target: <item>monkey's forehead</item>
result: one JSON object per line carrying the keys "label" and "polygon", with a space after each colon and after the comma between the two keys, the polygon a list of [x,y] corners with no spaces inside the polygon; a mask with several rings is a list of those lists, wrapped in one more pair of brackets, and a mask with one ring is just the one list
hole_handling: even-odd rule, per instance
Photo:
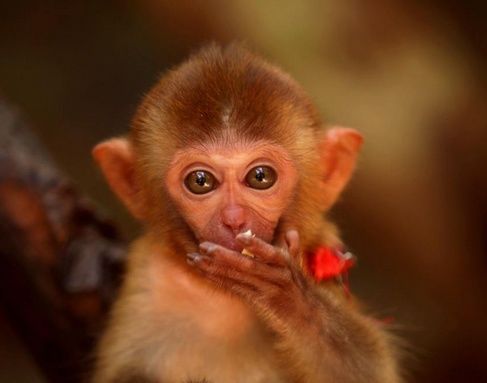
{"label": "monkey's forehead", "polygon": [[[317,129],[321,126],[316,110],[302,89],[286,74],[279,69],[240,47],[233,47],[226,49],[213,46],[203,50],[174,70],[165,75],[149,94],[139,111],[134,128],[142,132],[146,129],[156,129],[167,132],[178,141],[187,143],[190,138],[202,141],[209,141],[229,130],[237,132],[239,137],[246,136],[255,140],[259,139],[290,140],[303,129]],[[138,122],[151,120],[151,124],[138,124]]]}
{"label": "monkey's forehead", "polygon": [[186,148],[177,150],[174,154],[171,165],[173,166],[178,165],[201,161],[204,162],[208,161],[228,165],[234,163],[243,164],[256,159],[269,160],[281,166],[293,166],[294,162],[289,152],[283,146],[267,141],[260,141],[256,142],[237,142],[229,146],[223,143],[215,142],[191,145]]}

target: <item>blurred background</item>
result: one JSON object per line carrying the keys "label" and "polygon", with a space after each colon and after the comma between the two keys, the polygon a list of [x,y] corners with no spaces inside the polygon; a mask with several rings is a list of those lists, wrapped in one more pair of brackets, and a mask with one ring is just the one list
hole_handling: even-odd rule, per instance
{"label": "blurred background", "polygon": [[[121,227],[127,238],[133,238],[139,229],[112,196],[90,158],[90,148],[101,139],[126,132],[137,104],[159,75],[206,42],[214,40],[223,43],[238,39],[286,70],[302,84],[319,107],[326,123],[355,127],[364,134],[366,142],[355,178],[333,213],[348,246],[359,258],[358,267],[352,271],[352,288],[378,318],[394,316],[398,334],[406,341],[409,354],[404,363],[410,382],[487,382],[487,3],[482,1],[425,0],[299,0],[222,0],[56,1],[4,0],[0,6],[0,95],[20,110],[62,171]],[[8,314],[0,306],[0,382],[46,382],[8,320]]]}

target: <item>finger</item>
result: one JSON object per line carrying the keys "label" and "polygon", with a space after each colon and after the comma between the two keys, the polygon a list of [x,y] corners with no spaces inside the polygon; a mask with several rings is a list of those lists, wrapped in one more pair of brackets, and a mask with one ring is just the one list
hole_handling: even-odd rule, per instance
{"label": "finger", "polygon": [[242,255],[242,254],[211,242],[204,242],[199,245],[200,252],[205,255],[208,255],[219,260],[221,262],[225,263],[228,267],[232,267],[244,271],[249,271],[253,268],[255,263],[253,259]]}
{"label": "finger", "polygon": [[261,239],[257,237],[250,237],[244,234],[238,234],[235,239],[248,251],[254,255],[260,261],[265,263],[270,264],[284,265],[286,260],[286,252],[282,249],[271,245],[267,243]]}
{"label": "finger", "polygon": [[288,249],[289,252],[294,260],[298,260],[300,251],[300,242],[299,233],[295,230],[290,230],[286,232],[285,237],[286,242]]}
{"label": "finger", "polygon": [[187,254],[187,258],[186,260],[189,265],[196,266],[200,268],[203,263],[207,263],[210,261],[210,257],[202,255],[198,253],[189,253]]}
{"label": "finger", "polygon": [[200,245],[200,249],[203,254],[210,257],[214,263],[218,265],[224,270],[234,269],[240,272],[240,278],[237,280],[244,281],[246,277],[253,277],[260,281],[279,285],[283,285],[291,279],[291,275],[286,268],[269,265],[253,258],[248,257],[213,243],[205,242]]}
{"label": "finger", "polygon": [[257,291],[262,291],[265,289],[266,281],[249,274],[233,268],[229,267],[223,263],[218,261],[216,257],[209,256],[196,253],[190,253],[186,255],[189,264],[196,267],[199,271],[209,279],[221,282],[223,287],[228,287],[234,284],[244,285]]}
{"label": "finger", "polygon": [[262,280],[251,275],[245,274],[238,270],[226,268],[214,262],[210,262],[202,265],[201,270],[210,278],[223,280],[231,284],[231,285],[235,284],[244,285],[252,288],[256,291],[263,291],[265,288],[266,282]]}

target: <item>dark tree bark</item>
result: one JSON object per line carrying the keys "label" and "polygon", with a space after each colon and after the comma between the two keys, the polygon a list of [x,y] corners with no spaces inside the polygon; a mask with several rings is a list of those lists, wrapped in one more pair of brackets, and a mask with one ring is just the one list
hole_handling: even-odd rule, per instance
{"label": "dark tree bark", "polygon": [[75,190],[72,183],[58,170],[43,148],[17,113],[0,97],[0,302],[14,328],[26,345],[49,381],[54,382],[82,382],[88,376],[95,336],[99,333],[108,307],[113,299],[120,279],[125,251],[125,245],[113,224],[96,212],[93,206]]}

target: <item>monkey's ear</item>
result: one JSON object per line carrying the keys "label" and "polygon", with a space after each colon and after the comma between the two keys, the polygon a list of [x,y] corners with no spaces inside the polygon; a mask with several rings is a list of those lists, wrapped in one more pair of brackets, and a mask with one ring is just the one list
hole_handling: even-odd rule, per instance
{"label": "monkey's ear", "polygon": [[138,219],[143,219],[140,200],[140,195],[137,194],[138,189],[135,182],[134,171],[134,156],[132,147],[129,141],[124,138],[114,138],[102,142],[96,145],[92,150],[92,154],[101,169],[111,188],[134,216]]}
{"label": "monkey's ear", "polygon": [[357,131],[350,128],[335,127],[326,131],[320,143],[320,155],[324,170],[323,181],[323,185],[325,190],[324,195],[325,201],[323,201],[326,209],[332,206],[348,182],[355,168],[356,163],[356,159],[363,142],[363,136]]}

